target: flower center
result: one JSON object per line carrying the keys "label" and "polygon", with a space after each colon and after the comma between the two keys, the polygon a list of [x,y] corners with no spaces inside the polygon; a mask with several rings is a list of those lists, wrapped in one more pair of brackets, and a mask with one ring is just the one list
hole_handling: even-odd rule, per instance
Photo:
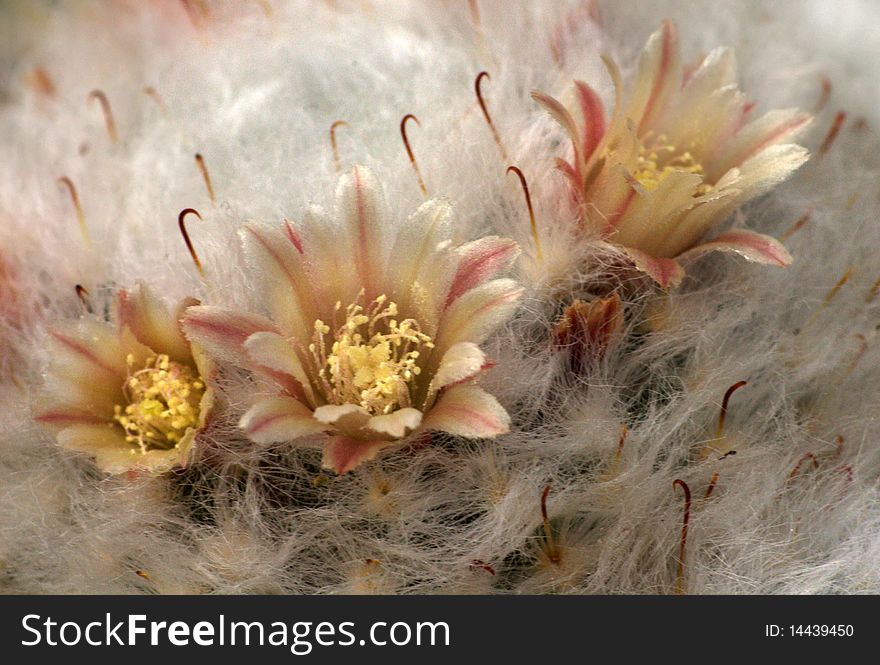
{"label": "flower center", "polygon": [[365,307],[359,303],[363,294],[363,290],[357,300],[346,307],[344,323],[336,325],[337,314],[342,308],[341,302],[336,303],[334,315],[334,331],[320,319],[315,321],[313,341],[308,347],[327,401],[336,404],[356,403],[375,415],[390,413],[396,409],[410,406],[410,385],[421,370],[417,364],[421,348],[431,349],[434,345],[430,336],[420,332],[419,325],[415,319],[397,320],[398,306],[382,294]]}
{"label": "flower center", "polygon": [[[677,147],[669,143],[665,135],[660,135],[655,139],[639,145],[638,167],[633,175],[639,183],[649,191],[654,191],[670,173],[682,171],[704,176],[705,172],[702,166],[689,151],[679,152]],[[697,187],[696,195],[701,196],[712,190],[712,184],[704,182]]]}
{"label": "flower center", "polygon": [[188,430],[197,426],[199,415],[199,404],[205,389],[202,379],[192,368],[169,359],[168,355],[161,354],[147,358],[142,369],[133,371],[134,357],[130,354],[127,359],[129,375],[123,387],[128,404],[114,406],[114,420],[125,429],[126,441],[138,445],[142,454],[155,449],[167,450],[176,447]]}

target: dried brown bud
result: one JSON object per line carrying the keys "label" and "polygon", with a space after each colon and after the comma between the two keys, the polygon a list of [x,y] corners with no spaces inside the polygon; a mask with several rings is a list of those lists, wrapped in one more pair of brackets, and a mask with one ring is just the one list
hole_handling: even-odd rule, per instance
{"label": "dried brown bud", "polygon": [[623,315],[620,297],[616,292],[607,297],[589,302],[577,300],[567,307],[560,319],[553,325],[552,336],[554,346],[568,351],[570,355],[570,366],[572,371],[579,372],[600,360],[619,337],[623,326]]}

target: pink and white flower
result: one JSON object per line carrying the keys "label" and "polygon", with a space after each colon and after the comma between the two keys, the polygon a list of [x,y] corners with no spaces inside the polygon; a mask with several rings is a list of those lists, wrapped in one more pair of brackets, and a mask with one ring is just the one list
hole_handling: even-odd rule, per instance
{"label": "pink and white flower", "polygon": [[323,466],[343,474],[416,431],[438,430],[469,438],[492,438],[509,428],[509,416],[496,399],[474,383],[490,363],[478,345],[513,313],[522,290],[513,280],[493,277],[516,259],[519,249],[512,240],[491,236],[453,247],[452,210],[448,203],[436,199],[426,202],[398,229],[390,223],[379,183],[368,169],[357,167],[341,178],[337,188],[335,218],[313,206],[299,225],[248,222],[241,233],[259,291],[264,295],[268,318],[213,306],[190,308],[183,325],[188,336],[217,357],[273,380],[274,392],[258,398],[239,423],[250,438],[259,443],[297,441],[304,445],[323,445]]}
{"label": "pink and white flower", "polygon": [[51,360],[47,380],[49,404],[35,415],[36,420],[57,433],[57,441],[63,447],[92,455],[100,469],[109,474],[140,473],[158,474],[189,464],[196,435],[205,427],[212,410],[213,393],[204,380],[212,369],[211,361],[182,335],[180,321],[184,311],[199,301],[185,298],[172,312],[143,284],[131,291],[119,291],[114,324],[92,318],[83,318],[68,327],[50,332],[49,349]]}
{"label": "pink and white flower", "polygon": [[675,27],[667,22],[650,38],[641,57],[633,89],[624,103],[620,76],[613,62],[605,60],[616,89],[615,109],[608,121],[600,97],[587,84],[576,80],[567,106],[537,90],[532,95],[570,135],[575,153],[571,162],[559,160],[559,167],[568,180],[583,223],[665,288],[679,283],[685,274],[681,263],[712,250],[733,251],[752,261],[785,267],[792,259],[782,244],[770,237],[743,229],[730,230],[706,242],[704,236],[742,204],[766,192],[789,177],[809,157],[805,148],[790,142],[809,124],[811,116],[796,109],[774,110],[751,120],[752,105],[738,88],[734,52],[717,48],[692,69],[682,66]]}

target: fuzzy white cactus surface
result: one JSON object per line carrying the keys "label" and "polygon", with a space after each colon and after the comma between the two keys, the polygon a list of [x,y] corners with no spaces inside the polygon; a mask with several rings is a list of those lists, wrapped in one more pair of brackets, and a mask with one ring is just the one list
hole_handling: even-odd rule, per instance
{"label": "fuzzy white cactus surface", "polygon": [[87,2],[3,2],[0,23],[0,593],[689,593],[880,593],[880,262],[880,105],[875,80],[880,44],[878,4],[869,0],[714,3],[709,0],[611,1],[172,0]]}

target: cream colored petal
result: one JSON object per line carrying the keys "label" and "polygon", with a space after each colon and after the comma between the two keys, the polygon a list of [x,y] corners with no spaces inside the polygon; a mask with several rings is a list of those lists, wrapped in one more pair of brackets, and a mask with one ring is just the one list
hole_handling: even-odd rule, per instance
{"label": "cream colored petal", "polygon": [[133,447],[126,442],[121,428],[108,422],[103,424],[95,425],[82,424],[72,425],[59,432],[57,439],[59,445],[67,449],[93,454],[101,450],[122,450],[126,452]]}
{"label": "cream colored petal", "polygon": [[254,362],[269,369],[286,374],[292,377],[300,384],[310,404],[315,405],[313,390],[308,376],[296,351],[288,340],[273,332],[258,332],[248,337],[244,344],[245,350]]}
{"label": "cream colored petal", "polygon": [[666,257],[676,257],[696,244],[717,225],[725,220],[742,203],[742,193],[737,188],[728,187],[714,190],[709,195],[699,198],[697,203],[679,220],[674,233],[668,234],[660,240],[656,248],[656,255]]}
{"label": "cream colored petal", "polygon": [[[723,127],[733,120],[742,121],[742,94],[738,91],[736,58],[731,48],[716,48],[704,60],[678,93],[670,101],[663,118],[659,122],[672,145],[684,145],[699,158],[699,151],[705,144],[707,129]],[[728,105],[733,100],[739,101],[736,105]]]}
{"label": "cream colored petal", "polygon": [[481,371],[486,363],[486,357],[483,351],[475,344],[471,342],[459,342],[448,348],[441,359],[439,367],[431,381],[428,397],[440,389],[452,384],[472,378]]}
{"label": "cream colored petal", "polygon": [[359,278],[360,285],[365,289],[368,301],[380,294],[382,290],[385,258],[382,253],[387,241],[387,212],[381,185],[370,170],[362,166],[355,166],[351,171],[340,178],[336,191],[336,214],[346,233],[340,242],[350,243],[353,267]]}
{"label": "cream colored petal", "polygon": [[240,232],[249,264],[255,275],[255,280],[264,296],[272,319],[285,332],[292,333],[309,329],[317,317],[314,296],[310,288],[311,281],[302,254],[297,246],[298,241],[290,222],[277,226],[256,222],[248,222]]}
{"label": "cream colored petal", "polygon": [[137,342],[130,333],[120,333],[115,327],[108,323],[84,319],[71,326],[50,332],[48,347],[50,359],[47,386],[60,400],[96,414],[113,414],[113,406],[124,399],[122,388],[128,373],[127,356],[133,354],[135,364],[141,364],[150,354],[150,350]]}
{"label": "cream colored petal", "polygon": [[612,164],[607,162],[602,165],[587,195],[588,204],[585,209],[586,220],[590,228],[604,237],[612,233],[620,224],[624,223],[628,209],[637,196],[636,192],[628,181],[626,175],[629,171],[621,164]]}
{"label": "cream colored petal", "polygon": [[85,453],[93,457],[98,468],[109,474],[118,474],[130,472],[160,474],[187,464],[192,455],[196,431],[191,429],[185,435],[177,447],[167,450],[151,450],[144,453],[134,446],[126,442],[120,429],[114,426],[74,425],[61,431],[57,438],[59,445],[67,449]]}
{"label": "cream colored petal", "polygon": [[690,77],[684,88],[685,93],[695,99],[711,94],[714,90],[738,83],[738,68],[734,50],[728,47],[716,47],[704,58],[696,72]]}
{"label": "cream colored petal", "polygon": [[321,423],[332,426],[344,433],[351,435],[357,435],[371,417],[368,411],[362,407],[354,404],[345,404],[341,405],[324,405],[314,410],[314,418]]}
{"label": "cream colored petal", "polygon": [[810,115],[793,108],[771,110],[763,116],[747,124],[730,141],[706,166],[713,171],[722,172],[735,167],[742,167],[746,161],[768,148],[794,139],[803,132],[813,119]]}
{"label": "cream colored petal", "polygon": [[450,388],[445,391],[423,420],[423,428],[448,432],[452,434],[469,438],[491,438],[509,431],[510,419],[507,413],[494,397],[475,385],[458,385]]}
{"label": "cream colored petal", "polygon": [[[400,229],[389,260],[387,276],[390,292],[389,297],[399,305],[401,311],[411,312],[429,334],[436,325],[440,310],[445,303],[445,296],[453,276],[458,258],[451,246],[453,223],[453,212],[450,204],[443,200],[429,200],[421,205]],[[423,285],[423,289],[414,289],[413,285]]]}
{"label": "cream colored petal", "polygon": [[422,420],[422,412],[414,408],[408,407],[390,413],[371,417],[364,428],[369,434],[374,434],[379,438],[401,439],[419,426]]}
{"label": "cream colored petal", "polygon": [[193,362],[200,377],[206,381],[210,380],[216,372],[216,364],[212,357],[206,354],[200,345],[193,343],[190,346]]}
{"label": "cream colored petal", "polygon": [[249,438],[258,443],[264,444],[289,441],[302,437],[327,431],[328,426],[317,421],[309,408],[294,398],[285,396],[260,397],[241,419],[239,425]]}
{"label": "cream colored petal", "polygon": [[120,428],[108,425],[73,425],[59,432],[57,439],[59,445],[67,449],[88,454],[93,457],[97,466],[106,473],[113,474],[119,474],[134,470],[138,467],[142,455],[126,442]]}
{"label": "cream colored petal", "polygon": [[209,385],[205,390],[199,404],[199,410],[198,429],[201,430],[210,423],[215,403],[215,392]]}
{"label": "cream colored petal", "polygon": [[743,119],[743,110],[746,99],[743,93],[734,86],[726,86],[699,98],[688,98],[680,95],[676,104],[667,110],[668,119],[662,123],[662,131],[670,144],[687,150],[704,169],[707,181],[714,182],[720,175],[713,170],[714,162],[712,155],[722,154],[726,144],[739,128]]}
{"label": "cream colored petal", "polygon": [[682,80],[682,73],[677,35],[674,25],[669,21],[664,21],[663,25],[649,39],[639,61],[635,87],[627,105],[626,116],[636,120],[639,135],[643,136],[646,132],[651,131],[657,118],[662,116],[669,98],[679,90]]}
{"label": "cream colored petal", "polygon": [[202,430],[210,421],[212,416],[215,403],[215,392],[211,386],[216,370],[216,365],[212,358],[207,355],[198,344],[193,343],[190,347],[194,363],[199,375],[206,387],[199,404],[198,430]]}
{"label": "cream colored petal", "polygon": [[801,146],[794,144],[779,144],[766,148],[742,164],[739,169],[739,177],[736,182],[736,187],[742,191],[742,203],[764,194],[789,178],[791,174],[807,161],[809,157],[809,152]]}
{"label": "cream colored petal", "polygon": [[[120,290],[117,297],[117,319],[120,326],[128,327],[138,340],[158,353],[164,353],[177,362],[189,364],[192,360],[189,345],[180,328],[181,308],[177,308],[172,312],[145,283],[140,283],[131,291]],[[195,300],[189,299],[181,304],[185,307],[198,304]]]}
{"label": "cream colored petal", "polygon": [[340,239],[345,237],[345,231],[335,219],[318,206],[313,205],[307,208],[302,217],[302,243],[311,283],[315,296],[316,317],[326,321],[331,318],[334,305],[338,300],[344,306],[354,301],[361,287],[358,277],[352,268],[353,260],[350,244]]}
{"label": "cream colored petal", "polygon": [[496,328],[504,324],[513,314],[523,290],[515,281],[508,279],[497,279],[486,283],[465,293],[452,303],[443,315],[436,343],[437,349],[442,351],[461,341],[470,341],[478,344],[485,340]]}
{"label": "cream colored petal", "polygon": [[[175,447],[167,452],[158,450],[150,451],[143,455],[140,467],[152,473],[163,473],[174,468],[186,468],[193,459],[200,429],[189,428]],[[204,396],[201,405],[205,405]]]}
{"label": "cream colored petal", "polygon": [[683,171],[674,171],[663,178],[655,190],[641,194],[637,194],[627,210],[615,233],[610,238],[613,243],[640,249],[650,254],[657,254],[658,246],[665,236],[676,232],[676,225],[680,220],[683,213],[694,205],[694,196],[702,181],[701,176]]}

